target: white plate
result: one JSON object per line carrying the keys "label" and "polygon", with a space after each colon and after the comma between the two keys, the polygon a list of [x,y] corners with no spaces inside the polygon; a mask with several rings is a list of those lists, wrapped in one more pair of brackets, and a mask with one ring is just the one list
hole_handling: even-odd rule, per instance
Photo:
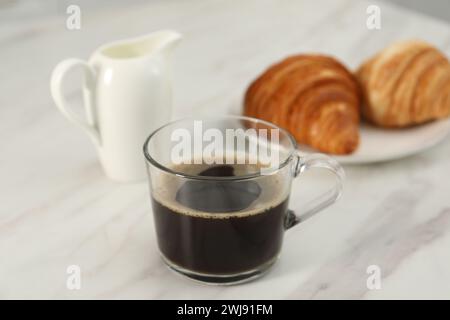
{"label": "white plate", "polygon": [[[360,130],[360,144],[358,148],[354,153],[344,156],[332,156],[341,163],[346,164],[357,164],[379,162],[397,159],[415,154],[425,150],[444,140],[450,131],[450,119],[445,119],[414,127],[403,129],[387,129],[376,127],[366,123],[362,123]],[[316,152],[307,146],[299,145],[300,153],[306,154]]]}

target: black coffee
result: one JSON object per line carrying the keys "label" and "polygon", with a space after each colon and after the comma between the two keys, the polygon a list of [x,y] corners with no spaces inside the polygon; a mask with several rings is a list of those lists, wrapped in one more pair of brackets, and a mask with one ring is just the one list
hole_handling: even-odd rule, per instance
{"label": "black coffee", "polygon": [[[263,176],[256,179],[233,181],[190,180],[179,185],[179,179],[167,179],[161,182],[164,190],[163,197],[154,189],[152,203],[159,247],[163,255],[173,263],[181,267],[201,273],[214,274],[233,274],[252,270],[276,258],[281,248],[284,229],[283,225],[287,208],[288,198],[282,191],[281,177],[276,176]],[[191,172],[203,176],[229,177],[244,174],[248,171],[255,170],[247,165],[219,165],[215,166],[191,165]]]}

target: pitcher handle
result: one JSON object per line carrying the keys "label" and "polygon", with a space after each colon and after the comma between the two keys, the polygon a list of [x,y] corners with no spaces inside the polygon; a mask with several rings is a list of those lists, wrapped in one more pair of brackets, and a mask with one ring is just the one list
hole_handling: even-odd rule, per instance
{"label": "pitcher handle", "polygon": [[[91,138],[98,147],[101,143],[99,131],[95,123],[95,117],[93,107],[92,105],[94,100],[96,77],[95,72],[91,66],[86,62],[79,59],[72,58],[61,61],[55,68],[52,73],[50,84],[51,94],[54,101],[57,107],[66,118],[71,122],[77,125],[85,131]],[[74,112],[70,107],[62,92],[62,85],[65,75],[73,68],[78,66],[80,66],[84,69],[85,83],[84,81],[85,97],[85,107],[87,119],[84,119]]]}
{"label": "pitcher handle", "polygon": [[314,168],[325,169],[333,173],[335,177],[335,183],[333,187],[323,194],[312,200],[304,206],[303,213],[297,214],[292,211],[288,211],[286,218],[285,225],[286,229],[287,229],[295,225],[308,219],[320,211],[337,201],[341,194],[343,189],[343,182],[345,179],[345,174],[343,169],[336,160],[323,154],[314,154],[303,156],[296,154],[296,162],[294,166],[294,177],[298,177],[301,173]]}

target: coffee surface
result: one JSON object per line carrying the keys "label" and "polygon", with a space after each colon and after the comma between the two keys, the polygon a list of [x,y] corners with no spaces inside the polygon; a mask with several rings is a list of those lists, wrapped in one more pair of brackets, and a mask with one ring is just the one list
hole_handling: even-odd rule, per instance
{"label": "coffee surface", "polygon": [[[157,182],[152,184],[152,195],[154,199],[172,210],[185,215],[217,219],[258,214],[266,209],[277,205],[286,199],[289,193],[288,185],[284,181],[285,177],[280,174],[236,181],[212,180],[193,180],[185,179],[169,174],[162,174],[158,177],[151,177]],[[229,165],[183,164],[171,167],[173,171],[193,176],[218,177],[237,177],[252,173],[258,172],[258,165]],[[217,202],[222,205],[217,206],[213,205]],[[212,197],[216,201],[211,201]]]}
{"label": "coffee surface", "polygon": [[[227,213],[245,210],[255,201],[261,196],[261,188],[256,182],[251,180],[237,181],[212,181],[192,180],[186,182],[177,190],[176,197],[176,202],[191,209],[213,213]],[[204,170],[199,173],[200,176],[219,177],[227,177],[234,176],[234,170],[233,166],[227,165],[219,165]]]}

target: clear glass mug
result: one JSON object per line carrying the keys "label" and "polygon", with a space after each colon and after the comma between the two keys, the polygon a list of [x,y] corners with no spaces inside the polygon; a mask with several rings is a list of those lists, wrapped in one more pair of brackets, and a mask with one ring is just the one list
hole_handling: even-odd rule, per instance
{"label": "clear glass mug", "polygon": [[[200,119],[189,118],[171,122],[153,132],[145,142],[144,147],[158,247],[163,260],[170,268],[192,279],[207,283],[222,284],[232,284],[248,281],[261,275],[275,263],[279,256],[285,231],[335,202],[341,194],[344,172],[340,165],[330,157],[320,154],[301,156],[298,152],[295,140],[288,132],[268,122],[243,116],[220,116]],[[332,189],[302,207],[302,212],[287,210],[292,180],[301,173],[313,168],[326,169],[334,173],[336,182]]]}

